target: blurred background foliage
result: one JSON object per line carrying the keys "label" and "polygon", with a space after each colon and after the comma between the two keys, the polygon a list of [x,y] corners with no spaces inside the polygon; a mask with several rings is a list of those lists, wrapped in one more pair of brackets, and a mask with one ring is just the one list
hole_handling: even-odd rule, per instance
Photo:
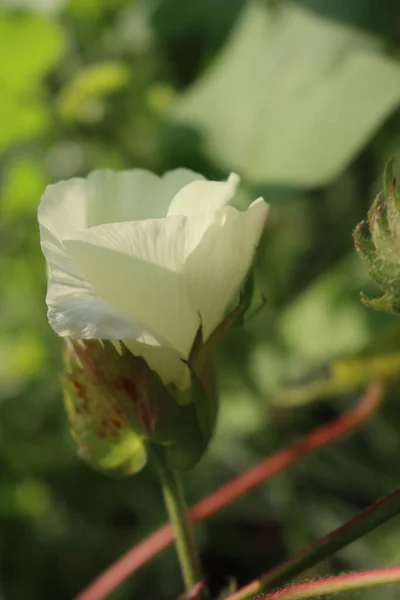
{"label": "blurred background foliage", "polygon": [[[158,483],[149,469],[131,479],[113,481],[80,463],[68,433],[59,384],[60,342],[48,327],[45,311],[45,269],[39,246],[35,211],[46,183],[87,173],[90,169],[145,167],[160,172],[182,165],[220,179],[234,169],[244,178],[237,205],[244,207],[259,193],[273,205],[257,264],[258,292],[266,295],[269,303],[245,328],[232,333],[218,355],[222,410],[216,438],[202,464],[187,477],[188,496],[192,502],[267,455],[351,406],[370,377],[383,376],[389,381],[385,406],[362,431],[306,460],[232,506],[198,529],[206,575],[215,594],[234,576],[241,585],[338,524],[397,485],[400,450],[400,322],[394,317],[369,311],[359,302],[359,291],[377,292],[352,248],[352,230],[364,216],[379,186],[383,164],[400,146],[400,8],[398,0],[305,0],[294,3],[280,0],[0,0],[0,594],[4,600],[70,599],[94,576],[165,519]],[[362,539],[306,576],[399,563],[399,519]],[[174,554],[171,548],[113,594],[114,600],[176,598],[181,588]],[[378,591],[382,600],[399,598],[399,589]],[[376,598],[376,592],[364,592],[362,598]]]}

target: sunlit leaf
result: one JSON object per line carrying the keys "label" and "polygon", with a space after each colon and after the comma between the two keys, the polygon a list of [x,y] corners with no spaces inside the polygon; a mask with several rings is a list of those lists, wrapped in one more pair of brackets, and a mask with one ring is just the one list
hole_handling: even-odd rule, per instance
{"label": "sunlit leaf", "polygon": [[60,114],[66,119],[90,119],[91,113],[96,112],[97,101],[102,98],[119,90],[125,86],[129,79],[129,70],[122,63],[103,63],[90,66],[79,72],[76,76],[63,90],[58,100],[58,106]]}
{"label": "sunlit leaf", "polygon": [[24,386],[27,380],[32,377],[36,376],[43,371],[46,361],[45,350],[40,340],[32,334],[28,332],[12,339],[8,338],[0,343],[0,396],[9,393],[14,393]]}
{"label": "sunlit leaf", "polygon": [[20,482],[13,484],[9,484],[2,487],[2,493],[0,499],[0,516],[5,517],[23,518],[33,519],[41,516],[51,508],[51,500],[48,487],[41,481],[32,478],[28,478]]}
{"label": "sunlit leaf", "polygon": [[2,92],[0,96],[0,112],[1,116],[0,139],[0,151],[14,142],[34,136],[41,132],[46,126],[48,122],[48,110],[43,106],[40,87],[43,77],[51,67],[55,65],[61,54],[64,44],[64,37],[60,26],[50,20],[40,16],[17,14],[9,14],[0,12],[0,55],[2,59],[0,63],[0,85]]}
{"label": "sunlit leaf", "polygon": [[362,350],[369,340],[370,334],[367,314],[360,305],[357,293],[351,293],[352,288],[357,287],[356,278],[356,258],[351,256],[335,269],[323,275],[309,286],[283,313],[281,323],[281,333],[286,344],[304,359],[312,364],[319,364],[324,361],[343,354],[347,355]]}
{"label": "sunlit leaf", "polygon": [[56,14],[63,8],[67,1],[68,0],[1,0],[4,7],[10,10],[17,10],[24,9],[29,10],[35,12],[47,14]]}
{"label": "sunlit leaf", "polygon": [[249,3],[235,31],[219,58],[205,75],[187,91],[172,109],[170,118],[199,128],[204,134],[207,149],[220,166],[227,170],[234,170],[257,182],[281,182],[299,185],[318,185],[331,179],[341,171],[400,101],[400,65],[382,54],[373,39],[339,23],[329,21],[297,6],[285,3],[278,9],[268,11],[262,4],[255,1]]}
{"label": "sunlit leaf", "polygon": [[28,212],[33,213],[37,207],[37,201],[46,185],[46,177],[43,168],[37,163],[32,160],[22,158],[12,162],[6,172],[4,185],[0,197],[0,210],[3,215],[15,217]]}
{"label": "sunlit leaf", "polygon": [[43,131],[47,125],[49,120],[44,107],[38,100],[31,98],[28,101],[24,98],[19,97],[17,93],[12,92],[0,95],[0,112],[1,116],[0,139],[0,152],[13,143],[29,138],[33,137]]}
{"label": "sunlit leaf", "polygon": [[61,27],[52,20],[40,16],[0,13],[0,56],[5,57],[0,62],[0,84],[3,91],[17,90],[21,91],[29,89],[33,83],[38,84],[37,80],[45,74],[58,60],[62,52],[64,41]]}

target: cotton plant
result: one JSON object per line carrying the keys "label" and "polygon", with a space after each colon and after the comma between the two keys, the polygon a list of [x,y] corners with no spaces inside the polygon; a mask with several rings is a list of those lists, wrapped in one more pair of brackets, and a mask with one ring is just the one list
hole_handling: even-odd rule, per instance
{"label": "cotton plant", "polygon": [[42,197],[38,214],[42,249],[48,264],[47,306],[49,322],[57,334],[65,339],[64,351],[66,371],[63,377],[66,403],[70,426],[82,457],[97,468],[129,474],[143,468],[149,454],[156,456],[168,488],[176,485],[176,471],[192,467],[201,457],[211,439],[218,410],[218,401],[213,362],[216,346],[245,306],[240,301],[234,302],[250,269],[268,215],[268,205],[262,198],[256,199],[244,213],[230,206],[240,179],[233,173],[224,182],[208,181],[202,176],[184,168],[171,171],[160,177],[146,170],[136,169],[122,172],[107,170],[93,172],[86,178],[77,178],[50,185]]}
{"label": "cotton plant", "polygon": [[[63,340],[65,370],[62,379],[70,429],[83,459],[96,468],[110,473],[136,474],[148,461],[158,469],[170,523],[147,538],[85,590],[75,600],[101,600],[107,597],[121,582],[175,539],[187,599],[209,600],[208,586],[202,572],[190,521],[204,519],[308,453],[330,443],[362,424],[377,408],[384,391],[378,382],[369,387],[359,404],[334,421],[274,455],[216,491],[187,511],[181,483],[181,473],[197,465],[213,436],[219,405],[213,359],[219,343],[236,321],[242,322],[249,305],[249,276],[268,213],[268,204],[259,197],[243,212],[231,206],[240,179],[233,173],[224,181],[207,181],[203,176],[186,169],[171,170],[161,177],[140,168],[121,172],[106,170],[93,172],[86,178],[77,178],[50,185],[43,194],[38,213],[42,249],[48,265],[47,303],[49,323]],[[325,594],[400,582],[400,567],[357,573],[275,589],[400,512],[400,488],[277,568],[239,590],[223,590],[219,597],[228,600],[247,600],[256,596],[265,600],[313,598]],[[387,171],[384,196],[379,196],[369,215],[370,240],[364,237],[359,226],[355,235],[357,248],[370,263],[371,272],[386,291],[382,307],[398,309],[399,242],[398,207],[400,199],[391,171]]]}

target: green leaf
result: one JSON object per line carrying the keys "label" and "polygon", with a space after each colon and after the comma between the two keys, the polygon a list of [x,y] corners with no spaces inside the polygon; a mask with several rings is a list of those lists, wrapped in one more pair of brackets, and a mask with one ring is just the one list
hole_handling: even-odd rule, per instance
{"label": "green leaf", "polygon": [[58,99],[58,108],[62,117],[66,119],[81,119],[90,118],[90,114],[97,105],[98,100],[123,88],[129,80],[129,70],[122,63],[110,63],[112,62],[93,65],[82,70],[75,77],[63,90]]}
{"label": "green leaf", "polygon": [[279,9],[269,10],[254,0],[249,3],[224,50],[208,72],[184,94],[172,108],[170,116],[172,120],[199,128],[204,133],[206,147],[217,164],[226,170],[235,170],[255,182],[283,183],[302,186],[320,185],[332,179],[343,169],[400,101],[400,68],[397,62],[384,56],[372,38],[339,23],[327,20],[293,4],[282,4]]}
{"label": "green leaf", "polygon": [[64,46],[64,37],[60,26],[50,20],[43,17],[30,15],[14,15],[0,12],[0,55],[5,58],[0,63],[0,85],[2,92],[0,96],[0,112],[2,116],[2,126],[0,130],[0,152],[13,143],[36,135],[45,129],[49,121],[48,112],[44,105],[40,96],[40,87],[43,76],[57,63]]}
{"label": "green leaf", "polygon": [[31,159],[25,158],[21,158],[15,160],[9,164],[5,174],[5,180],[1,195],[1,211],[3,215],[13,217],[19,217],[27,213],[33,213],[37,208],[37,203],[40,196],[47,183],[46,176],[43,167]]}
{"label": "green leaf", "polygon": [[335,267],[311,283],[283,312],[279,325],[282,338],[287,347],[294,351],[298,357],[312,365],[331,360],[332,358],[360,351],[369,340],[368,316],[358,300],[357,293],[359,288],[356,278],[358,262],[354,255],[350,255]]}
{"label": "green leaf", "polygon": [[64,38],[61,27],[51,20],[37,15],[12,15],[0,12],[0,55],[8,58],[0,61],[0,83],[3,91],[16,90],[20,91],[27,90],[34,84],[59,60],[64,44]]}

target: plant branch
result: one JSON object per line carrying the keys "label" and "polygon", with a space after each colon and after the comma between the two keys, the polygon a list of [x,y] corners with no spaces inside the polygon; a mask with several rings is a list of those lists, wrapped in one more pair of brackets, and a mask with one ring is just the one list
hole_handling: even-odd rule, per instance
{"label": "plant branch", "polygon": [[350,544],[354,541],[400,513],[400,488],[367,508],[351,520],[305,549],[289,560],[233,594],[228,596],[225,600],[247,600],[267,589],[273,588],[284,583]]}
{"label": "plant branch", "polygon": [[305,456],[341,438],[362,424],[375,412],[383,397],[383,387],[381,383],[372,383],[359,402],[351,409],[330,423],[319,428],[298,441],[291,444],[219,488],[195,505],[190,512],[191,516],[196,522],[209,517],[270,478],[274,475],[284,470]]}
{"label": "plant branch", "polygon": [[[206,519],[273,476],[294,464],[303,457],[343,437],[364,423],[377,409],[383,397],[383,387],[381,383],[376,382],[371,384],[357,404],[332,422],[319,428],[300,440],[286,447],[221,487],[194,505],[190,512],[191,520],[195,523]],[[127,579],[168,546],[174,539],[173,530],[170,524],[165,524],[130,550],[107,569],[74,599],[77,600],[103,600],[123,583]]]}
{"label": "plant branch", "polygon": [[304,600],[314,598],[319,598],[323,595],[368,588],[396,583],[400,583],[400,566],[395,567],[378,569],[330,577],[318,580],[291,585],[276,591],[258,596],[256,600]]}
{"label": "plant branch", "polygon": [[[160,475],[165,503],[171,524],[173,528],[175,536],[176,547],[186,592],[190,593],[202,580],[201,566],[185,501],[180,477],[176,472],[171,470],[167,464],[163,455],[158,453],[157,458],[158,468]],[[200,600],[204,600],[207,596],[202,586],[196,596]]]}

